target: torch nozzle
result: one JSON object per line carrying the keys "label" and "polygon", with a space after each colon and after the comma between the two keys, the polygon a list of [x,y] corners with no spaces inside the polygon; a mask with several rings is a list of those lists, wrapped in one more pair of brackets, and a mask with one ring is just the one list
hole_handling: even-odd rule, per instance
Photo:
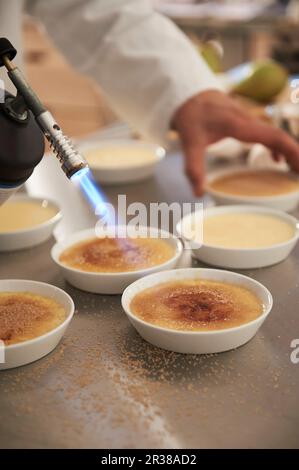
{"label": "torch nozzle", "polygon": [[60,162],[62,168],[68,178],[71,178],[76,173],[84,168],[88,168],[88,164],[82,155],[76,150],[71,141],[62,131],[49,111],[47,111],[38,116],[37,120],[51,146],[53,152],[57,157]]}

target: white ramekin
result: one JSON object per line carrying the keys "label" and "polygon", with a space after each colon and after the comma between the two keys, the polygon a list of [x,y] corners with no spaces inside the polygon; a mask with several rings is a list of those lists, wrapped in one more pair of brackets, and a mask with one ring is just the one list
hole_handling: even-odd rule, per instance
{"label": "white ramekin", "polygon": [[[144,339],[155,346],[168,350],[180,353],[201,354],[216,353],[234,349],[246,343],[255,335],[270,312],[272,308],[273,302],[270,292],[260,283],[246,276],[238,274],[233,272],[213,269],[197,268],[187,268],[168,271],[161,273],[156,273],[138,280],[129,286],[124,292],[122,298],[122,305],[130,322]],[[241,285],[255,293],[260,299],[264,305],[264,312],[256,319],[250,322],[237,327],[219,330],[193,332],[173,330],[157,326],[146,322],[140,319],[131,312],[130,305],[131,301],[137,294],[150,287],[167,282],[182,280],[186,279],[204,279]]]}
{"label": "white ramekin", "polygon": [[119,168],[113,167],[110,168],[90,163],[90,167],[92,170],[94,178],[100,183],[109,185],[129,183],[143,180],[148,178],[153,175],[158,164],[165,156],[165,150],[161,147],[147,142],[130,139],[122,140],[124,139],[116,139],[112,140],[104,139],[100,141],[82,144],[79,146],[83,156],[86,151],[93,149],[97,149],[114,146],[115,147],[123,147],[121,146],[138,148],[141,150],[145,148],[151,150],[153,154],[153,160],[149,162],[142,162],[142,158],[140,159],[140,163],[136,165],[120,166]]}
{"label": "white ramekin", "polygon": [[[78,232],[68,237],[64,240],[55,244],[51,252],[52,258],[56,264],[60,267],[63,275],[68,282],[79,289],[89,292],[101,294],[120,294],[130,284],[136,280],[148,274],[174,268],[178,262],[183,250],[182,242],[177,238],[165,231],[151,228],[153,235],[162,236],[165,241],[175,248],[175,253],[169,260],[162,264],[148,268],[129,272],[101,273],[88,272],[69,267],[59,260],[60,256],[64,250],[79,242],[93,238],[100,235],[101,230],[97,230],[97,235],[94,228]],[[140,227],[138,232],[147,236],[148,227]]]}
{"label": "white ramekin", "polygon": [[0,232],[0,252],[5,252],[18,250],[32,247],[41,244],[50,238],[55,227],[62,217],[61,211],[58,205],[54,202],[46,198],[33,197],[26,195],[16,195],[11,198],[12,201],[23,201],[34,202],[42,204],[47,204],[56,210],[56,214],[48,220],[40,224],[27,229],[11,231],[12,232]]}
{"label": "white ramekin", "polygon": [[[250,204],[264,206],[288,212],[296,209],[299,201],[299,190],[285,194],[272,196],[247,196],[231,195],[223,192],[217,191],[210,187],[210,183],[223,176],[230,175],[237,173],[253,172],[252,168],[245,168],[241,166],[213,172],[207,178],[207,185],[206,189],[207,193],[211,195],[217,204]],[[279,172],[282,170],[270,170]],[[293,175],[298,178],[298,175]],[[257,169],[253,171],[259,171]]]}
{"label": "white ramekin", "polygon": [[59,303],[64,307],[66,314],[66,319],[59,326],[45,334],[34,339],[10,345],[4,346],[4,358],[5,362],[0,363],[0,370],[8,369],[24,365],[35,361],[43,357],[52,351],[58,344],[62,338],[74,314],[74,303],[70,296],[62,290],[52,285],[40,282],[28,280],[18,280],[10,279],[8,280],[0,280],[0,292],[28,292],[49,297]]}
{"label": "white ramekin", "polygon": [[[251,269],[264,267],[276,264],[286,259],[294,248],[298,240],[299,235],[298,220],[294,217],[281,211],[260,206],[240,205],[210,207],[204,210],[204,218],[211,216],[230,213],[253,213],[274,216],[283,220],[293,226],[295,231],[294,236],[285,242],[267,247],[261,248],[230,248],[214,246],[202,243],[202,245],[197,247],[195,241],[190,244],[194,257],[203,262],[210,265],[215,266],[234,269]],[[196,212],[184,217],[178,224],[176,228],[178,233],[183,240],[187,248],[190,240],[184,231],[184,224],[190,225],[190,218],[197,216]],[[202,220],[202,214],[198,212],[198,217]]]}

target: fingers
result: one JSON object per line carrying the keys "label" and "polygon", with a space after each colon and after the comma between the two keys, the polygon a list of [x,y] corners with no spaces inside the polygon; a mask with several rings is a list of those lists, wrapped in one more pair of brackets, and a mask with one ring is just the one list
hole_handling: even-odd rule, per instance
{"label": "fingers", "polygon": [[205,177],[204,150],[204,146],[200,143],[184,143],[185,163],[185,172],[192,186],[194,194],[199,197],[203,195],[204,191]]}
{"label": "fingers", "polygon": [[274,161],[278,163],[282,161],[283,159],[283,155],[282,155],[279,153],[275,151],[273,151],[272,150],[271,155]]}
{"label": "fingers", "polygon": [[294,170],[299,172],[299,146],[290,136],[280,129],[273,127],[270,125],[257,120],[248,119],[241,122],[236,122],[233,132],[233,137],[246,142],[258,142],[266,146],[271,150],[273,155],[283,155],[289,164]]}

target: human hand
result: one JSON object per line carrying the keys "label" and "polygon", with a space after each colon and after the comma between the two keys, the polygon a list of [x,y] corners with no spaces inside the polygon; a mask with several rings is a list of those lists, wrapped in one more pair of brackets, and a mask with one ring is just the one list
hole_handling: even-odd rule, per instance
{"label": "human hand", "polygon": [[299,145],[285,132],[252,116],[239,104],[231,97],[219,91],[209,90],[200,93],[191,98],[176,111],[173,121],[173,126],[180,136],[185,156],[185,171],[192,185],[195,195],[200,196],[204,193],[205,169],[204,155],[207,146],[225,137],[232,137],[247,143],[261,143],[270,149],[275,160],[279,159],[282,154],[292,169],[299,172]]}

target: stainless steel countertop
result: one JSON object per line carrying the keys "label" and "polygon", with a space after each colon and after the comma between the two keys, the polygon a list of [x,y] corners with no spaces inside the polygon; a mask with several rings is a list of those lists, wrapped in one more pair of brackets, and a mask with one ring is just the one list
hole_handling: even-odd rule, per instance
{"label": "stainless steel countertop", "polygon": [[[236,350],[218,355],[196,356],[181,355],[157,349],[144,342],[129,324],[120,305],[120,296],[106,296],[84,293],[66,284],[50,257],[49,252],[55,238],[33,249],[0,255],[0,278],[23,278],[49,282],[65,289],[74,299],[78,311],[62,342],[53,353],[33,364],[12,370],[0,372],[0,448],[86,448],[175,447],[216,448],[299,447],[299,366],[290,362],[290,344],[293,338],[299,338],[298,288],[299,276],[299,245],[285,262],[272,267],[244,272],[267,286],[274,296],[274,309],[256,337],[246,345]],[[50,196],[61,201],[66,216],[56,235],[59,237],[76,229],[92,226],[95,220],[85,203],[57,168],[54,158],[46,157],[27,186],[30,194]],[[172,154],[162,163],[154,179],[133,185],[106,188],[107,195],[115,203],[117,192],[126,194],[129,201],[176,201],[187,202],[193,200],[190,188],[181,171],[182,164],[179,155]],[[188,252],[182,262],[182,266],[191,263]]]}

